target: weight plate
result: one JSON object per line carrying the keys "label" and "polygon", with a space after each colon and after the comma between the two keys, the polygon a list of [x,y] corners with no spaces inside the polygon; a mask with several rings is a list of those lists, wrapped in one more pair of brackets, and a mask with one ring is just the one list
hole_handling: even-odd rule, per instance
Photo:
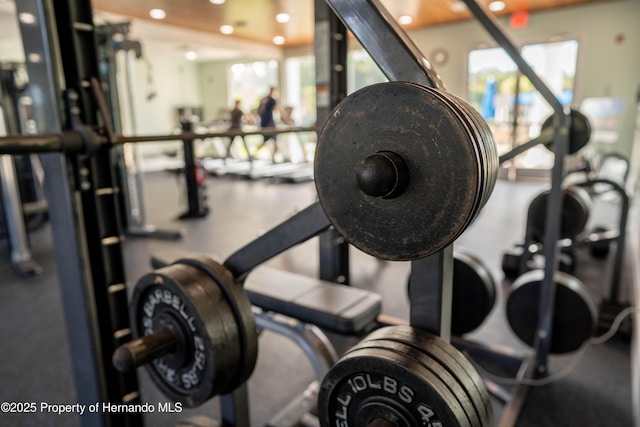
{"label": "weight plate", "polygon": [[454,255],[452,300],[451,333],[455,335],[462,335],[477,329],[484,321],[493,309],[496,297],[496,285],[488,268],[476,257],[460,250],[455,250]]}
{"label": "weight plate", "polygon": [[444,92],[406,82],[390,82],[369,86],[354,93],[341,102],[325,123],[319,135],[315,160],[315,180],[320,202],[332,225],[354,246],[378,258],[394,260],[410,260],[427,256],[443,248],[455,240],[474,219],[493,189],[497,172],[497,158],[494,143],[486,123],[475,120],[462,101]]}
{"label": "weight plate", "polygon": [[367,342],[357,346],[357,350],[362,354],[362,351],[370,349],[379,349],[396,353],[404,356],[418,363],[437,377],[449,390],[458,402],[466,415],[468,421],[471,426],[482,426],[479,413],[476,408],[468,392],[457,378],[452,375],[451,371],[441,364],[439,360],[433,358],[427,348],[422,348],[414,343],[411,345],[395,340],[380,339],[378,340],[364,340]]}
{"label": "weight plate", "polygon": [[256,328],[249,301],[240,285],[235,283],[230,272],[209,258],[202,257],[189,260],[183,260],[142,277],[137,283],[132,296],[131,307],[132,328],[135,337],[151,334],[168,327],[176,338],[176,350],[158,358],[145,365],[151,378],[158,388],[171,400],[182,402],[186,407],[196,407],[217,394],[228,393],[248,379],[254,368],[257,356],[257,337]]}
{"label": "weight plate", "polygon": [[[555,302],[553,309],[553,318],[551,334],[550,352],[558,354],[572,352],[578,349],[592,336],[597,324],[597,307],[587,288],[576,278],[568,274],[557,271],[554,276],[554,281],[556,285]],[[506,312],[509,325],[514,332],[523,342],[532,347],[535,343],[540,301],[540,291],[545,272],[541,270],[532,270],[522,275],[514,282],[507,300]]]}
{"label": "weight plate", "polygon": [[479,416],[483,426],[493,425],[493,409],[489,394],[482,379],[473,366],[465,356],[453,346],[436,336],[427,332],[407,325],[381,328],[372,332],[360,343],[353,348],[365,346],[378,340],[387,340],[400,342],[420,349],[436,360],[446,369],[450,371],[453,376],[467,392]]}
{"label": "weight plate", "polygon": [[[574,186],[569,186],[564,189],[563,205],[561,219],[560,239],[573,239],[578,235],[583,232],[588,221],[591,209],[591,199],[587,191],[580,187]],[[532,238],[538,242],[542,242],[544,237],[546,220],[547,203],[550,193],[550,189],[536,196],[529,206],[528,211],[528,225],[530,229]]]}
{"label": "weight plate", "polygon": [[344,356],[329,372],[324,379],[319,393],[318,410],[321,427],[350,426],[365,426],[380,419],[397,426],[432,426],[471,427],[467,415],[457,399],[440,379],[415,359],[388,349],[377,348],[355,349]]}
{"label": "weight plate", "polygon": [[[591,134],[591,126],[589,121],[586,116],[577,110],[571,109],[571,125],[569,133],[569,141],[568,153],[572,154],[576,153],[585,146],[589,142]],[[551,130],[553,127],[553,115],[547,118],[543,123],[541,129],[541,133]],[[544,146],[551,151],[553,151],[553,140]]]}

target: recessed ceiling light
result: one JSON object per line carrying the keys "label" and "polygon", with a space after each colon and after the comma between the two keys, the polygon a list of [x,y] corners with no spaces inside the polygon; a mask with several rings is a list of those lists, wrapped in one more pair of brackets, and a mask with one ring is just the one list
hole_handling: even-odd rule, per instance
{"label": "recessed ceiling light", "polygon": [[35,23],[36,19],[34,15],[30,13],[20,13],[18,16],[20,22],[24,24],[31,24]]}
{"label": "recessed ceiling light", "polygon": [[154,19],[160,20],[165,18],[166,17],[166,13],[163,9],[159,9],[155,8],[157,9],[151,9],[149,13],[150,16]]}
{"label": "recessed ceiling light", "polygon": [[404,25],[408,25],[412,23],[413,22],[413,18],[411,16],[407,15],[403,15],[398,18],[398,20],[399,24]]}
{"label": "recessed ceiling light", "polygon": [[276,21],[280,23],[286,23],[290,21],[290,17],[289,14],[285,13],[280,13],[276,15]]}
{"label": "recessed ceiling light", "polygon": [[466,10],[467,8],[466,4],[462,1],[454,1],[449,4],[449,7],[452,11],[457,12],[462,12]]}
{"label": "recessed ceiling light", "polygon": [[221,33],[226,34],[231,34],[235,31],[234,30],[233,26],[229,25],[222,25],[220,28]]}
{"label": "recessed ceiling light", "polygon": [[277,45],[282,45],[284,44],[286,40],[285,37],[281,36],[275,36],[273,39],[273,43]]}
{"label": "recessed ceiling light", "polygon": [[185,58],[190,61],[196,60],[198,56],[197,52],[193,51],[189,51],[185,52]]}
{"label": "recessed ceiling light", "polygon": [[225,3],[225,0],[209,0],[210,2],[211,3],[216,5],[220,5]]}
{"label": "recessed ceiling light", "polygon": [[502,1],[498,1],[492,1],[488,6],[490,11],[495,12],[502,11],[505,7],[505,3]]}

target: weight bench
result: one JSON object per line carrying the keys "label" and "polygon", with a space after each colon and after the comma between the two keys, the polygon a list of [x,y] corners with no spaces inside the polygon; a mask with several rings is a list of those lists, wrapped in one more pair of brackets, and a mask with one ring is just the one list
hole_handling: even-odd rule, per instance
{"label": "weight bench", "polygon": [[276,312],[331,331],[346,335],[359,335],[367,331],[381,311],[381,297],[374,293],[364,290],[337,284],[268,267],[262,266],[251,272],[244,284],[244,288],[252,304],[266,311]]}
{"label": "weight bench", "polygon": [[[337,284],[268,267],[260,266],[250,273],[244,284],[244,289],[252,304],[258,309],[254,311],[257,326],[285,336],[291,339],[301,348],[312,364],[316,378],[305,391],[279,412],[267,423],[267,427],[283,427],[293,425],[301,419],[313,417],[312,413],[316,403],[319,385],[327,372],[336,362],[338,357],[334,348],[320,328],[339,334],[357,336],[369,332],[381,311],[381,297],[377,294],[364,290]],[[287,316],[283,320],[279,315]]]}
{"label": "weight bench", "polygon": [[[258,326],[286,336],[295,341],[309,357],[316,373],[316,377],[320,380],[337,359],[336,353],[326,336],[319,328],[343,335],[358,336],[368,332],[376,324],[376,320],[381,311],[381,296],[365,290],[337,284],[265,266],[259,266],[250,273],[244,283],[244,289],[252,305],[256,308],[254,312]],[[162,258],[151,256],[151,265],[157,269],[170,264]],[[289,321],[280,320],[278,315],[287,316]],[[293,324],[289,319],[294,319],[299,323]]]}

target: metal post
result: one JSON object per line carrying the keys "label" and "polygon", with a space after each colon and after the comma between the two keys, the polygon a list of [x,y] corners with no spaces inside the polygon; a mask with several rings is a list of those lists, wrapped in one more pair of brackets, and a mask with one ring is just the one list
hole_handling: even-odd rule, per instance
{"label": "metal post", "polygon": [[[37,275],[42,272],[41,266],[33,259],[28,242],[22,198],[20,194],[18,180],[16,174],[14,158],[8,155],[2,155],[0,159],[0,173],[2,204],[4,208],[6,221],[6,228],[9,241],[11,255],[11,264],[19,275],[26,277]],[[6,134],[18,134],[25,133],[21,125],[20,114],[18,109],[19,97],[17,90],[13,82],[15,69],[2,70],[0,80],[0,94],[2,98],[2,105]]]}
{"label": "metal post", "polygon": [[410,324],[438,335],[444,340],[449,341],[451,333],[451,315],[453,279],[453,245],[449,245],[442,250],[428,257],[411,262],[411,273],[409,278],[408,291],[410,303]]}
{"label": "metal post", "polygon": [[[198,166],[195,159],[194,146],[194,139],[183,138],[184,171],[186,183],[188,207],[186,212],[180,215],[180,219],[201,218],[207,216],[209,212],[206,202],[206,196],[204,184],[200,182],[197,175],[198,171]],[[181,124],[183,132],[193,132],[193,123],[186,121],[182,121]]]}
{"label": "metal post", "polygon": [[[315,0],[315,34],[314,43],[316,75],[316,108],[317,114],[316,123],[320,126],[325,122],[331,110],[337,106],[347,95],[347,30],[327,4],[325,0]],[[350,281],[349,264],[349,244],[338,234],[333,227],[319,235],[319,279],[348,285]]]}
{"label": "metal post", "polygon": [[[140,401],[136,373],[121,374],[111,365],[111,355],[117,346],[130,338],[128,310],[118,215],[117,190],[114,186],[108,146],[104,145],[91,157],[73,155],[49,154],[41,156],[47,177],[45,184],[53,235],[77,397],[80,404],[93,404],[97,402],[132,403]],[[97,125],[96,103],[87,78],[98,76],[91,6],[89,1],[56,1],[46,0],[23,0],[15,4],[19,16],[33,16],[34,20],[19,20],[32,91],[40,95],[34,98],[34,115],[40,132],[60,134],[63,128],[62,89],[67,93],[66,129],[76,125],[79,119],[89,125]],[[125,426],[142,425],[142,414],[105,412],[86,413],[81,419],[82,426]]]}

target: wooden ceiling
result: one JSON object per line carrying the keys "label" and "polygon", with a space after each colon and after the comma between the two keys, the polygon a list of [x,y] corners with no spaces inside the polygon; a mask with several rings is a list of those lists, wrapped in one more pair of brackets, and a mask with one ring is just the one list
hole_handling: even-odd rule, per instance
{"label": "wooden ceiling", "polygon": [[[221,25],[231,25],[235,28],[233,34],[229,36],[257,42],[272,43],[275,36],[283,36],[285,40],[284,47],[306,45],[312,43],[313,35],[313,0],[228,0],[222,5],[213,4],[208,0],[93,0],[93,6],[98,11],[110,12],[129,17],[150,20],[149,11],[154,8],[160,8],[166,11],[166,18],[162,21],[166,24],[214,34],[221,34],[220,29]],[[410,29],[470,19],[471,15],[461,1],[454,0],[381,0],[396,18],[402,15],[409,15],[413,17],[413,22],[404,28]],[[504,0],[505,8],[495,15],[508,15],[518,11],[534,11],[564,7],[606,0]],[[278,23],[275,19],[276,13],[287,12],[290,16],[289,23]],[[477,0],[486,3],[490,0]]]}

